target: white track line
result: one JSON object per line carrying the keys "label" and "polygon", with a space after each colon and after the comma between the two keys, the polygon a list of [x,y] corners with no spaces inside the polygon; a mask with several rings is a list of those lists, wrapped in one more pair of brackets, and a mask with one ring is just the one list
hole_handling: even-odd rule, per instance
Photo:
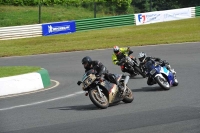
{"label": "white track line", "polygon": [[63,96],[51,99],[37,102],[32,103],[28,104],[21,105],[9,107],[8,108],[4,108],[0,109],[0,111],[2,111],[14,109],[24,107],[36,105],[49,102],[58,100],[67,98],[78,95],[83,93],[83,91],[78,91],[80,92],[75,92],[75,93]]}

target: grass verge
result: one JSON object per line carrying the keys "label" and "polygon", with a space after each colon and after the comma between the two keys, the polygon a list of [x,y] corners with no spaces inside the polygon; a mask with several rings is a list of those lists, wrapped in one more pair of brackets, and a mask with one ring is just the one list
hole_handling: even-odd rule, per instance
{"label": "grass verge", "polygon": [[191,18],[193,19],[188,19],[168,22],[158,23],[139,26],[128,26],[109,28],[97,30],[93,30],[73,33],[71,34],[60,35],[50,36],[46,36],[31,38],[12,40],[0,40],[0,57],[15,56],[33,55],[38,54],[43,54],[64,52],[85,50],[89,50],[105,48],[111,48],[115,45],[124,46],[136,46],[149,45],[164,44],[186,42],[195,42],[200,41],[200,18]]}
{"label": "grass verge", "polygon": [[29,73],[38,71],[42,68],[38,67],[24,66],[1,66],[0,69],[0,78],[5,77],[17,75]]}

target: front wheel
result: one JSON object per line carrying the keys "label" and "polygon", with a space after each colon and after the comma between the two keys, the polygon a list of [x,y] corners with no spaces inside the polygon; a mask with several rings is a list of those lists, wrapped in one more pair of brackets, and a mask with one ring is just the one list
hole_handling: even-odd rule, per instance
{"label": "front wheel", "polygon": [[159,76],[158,75],[155,79],[156,81],[163,89],[168,90],[170,89],[170,86],[167,80],[166,79]]}
{"label": "front wheel", "polygon": [[108,99],[107,98],[104,93],[101,92],[102,96],[102,98],[100,95],[97,89],[95,88],[96,89],[92,89],[89,91],[89,95],[90,99],[93,103],[93,104],[102,109],[106,109],[109,105]]}
{"label": "front wheel", "polygon": [[124,99],[122,101],[126,103],[131,103],[134,99],[133,93],[129,87],[127,86],[126,85],[126,90]]}

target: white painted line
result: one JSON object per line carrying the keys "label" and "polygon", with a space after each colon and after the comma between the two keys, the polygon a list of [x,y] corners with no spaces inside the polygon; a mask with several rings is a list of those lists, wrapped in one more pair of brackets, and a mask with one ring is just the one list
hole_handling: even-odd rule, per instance
{"label": "white painted line", "polygon": [[82,91],[78,91],[80,92],[75,92],[75,93],[63,96],[51,99],[37,102],[32,103],[28,104],[21,105],[9,107],[8,108],[4,108],[0,109],[0,111],[2,111],[14,109],[24,107],[36,105],[49,102],[58,100],[67,98],[78,95],[78,94],[82,94],[84,92]]}

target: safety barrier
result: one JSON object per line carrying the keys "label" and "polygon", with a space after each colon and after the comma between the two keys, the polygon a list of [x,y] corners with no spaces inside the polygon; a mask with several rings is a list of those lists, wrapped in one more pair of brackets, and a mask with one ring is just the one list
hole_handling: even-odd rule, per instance
{"label": "safety barrier", "polygon": [[134,18],[134,14],[130,14],[128,15],[124,15],[108,17],[96,18],[89,19],[77,20],[76,23],[76,31],[90,30],[94,29],[105,28],[119,26],[130,25],[134,25],[135,23]]}
{"label": "safety barrier", "polygon": [[194,17],[195,17],[195,10],[196,12],[195,7],[191,7],[191,16]]}
{"label": "safety barrier", "polygon": [[195,7],[195,16],[198,17],[200,16],[200,6],[196,6],[198,7]]}
{"label": "safety barrier", "polygon": [[13,39],[24,38],[33,37],[42,36],[42,29],[41,24],[36,24],[34,25],[28,25],[18,26],[6,27],[0,28],[0,40],[6,40]]}

